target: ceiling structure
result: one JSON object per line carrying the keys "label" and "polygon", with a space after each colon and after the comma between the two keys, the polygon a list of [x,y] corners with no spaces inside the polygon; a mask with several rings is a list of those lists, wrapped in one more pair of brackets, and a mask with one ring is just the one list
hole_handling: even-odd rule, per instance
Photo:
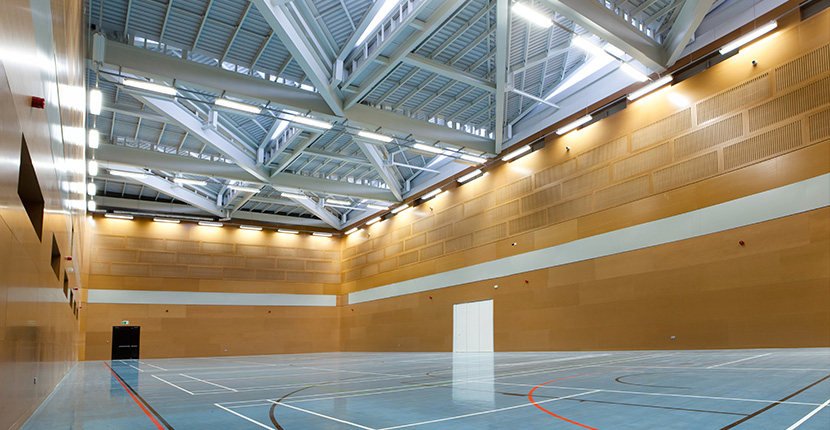
{"label": "ceiling structure", "polygon": [[[87,85],[103,93],[102,113],[89,116],[88,124],[99,133],[101,144],[87,155],[101,167],[93,177],[98,211],[120,211],[343,231],[386,212],[444,180],[488,162],[520,139],[514,129],[538,128],[538,115],[568,114],[561,104],[583,87],[608,88],[606,96],[637,81],[616,71],[624,63],[655,79],[681,56],[704,17],[742,0],[618,0],[522,0],[543,22],[535,23],[519,14],[513,1],[498,0],[88,0],[91,43]],[[171,94],[163,95],[154,87],[136,88],[147,82],[163,85]],[[580,46],[579,39],[600,48],[599,54]],[[580,100],[583,108],[598,100]],[[244,103],[239,107],[221,100]]]}

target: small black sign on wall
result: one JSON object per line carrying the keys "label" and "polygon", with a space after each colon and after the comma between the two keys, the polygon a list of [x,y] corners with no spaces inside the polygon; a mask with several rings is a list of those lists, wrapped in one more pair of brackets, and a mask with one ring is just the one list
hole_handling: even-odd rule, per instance
{"label": "small black sign on wall", "polygon": [[113,326],[112,339],[112,360],[135,359],[139,359],[140,326]]}

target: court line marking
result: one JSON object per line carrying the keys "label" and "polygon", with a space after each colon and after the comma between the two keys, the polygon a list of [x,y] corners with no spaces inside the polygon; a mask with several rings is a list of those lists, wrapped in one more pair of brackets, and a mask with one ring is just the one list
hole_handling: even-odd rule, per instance
{"label": "court line marking", "polygon": [[257,421],[236,412],[217,403],[214,404],[214,405],[224,410],[244,419],[248,421],[258,425],[259,426],[270,430],[274,430],[274,428],[269,426],[267,426]]}
{"label": "court line marking", "polygon": [[[390,430],[411,427],[427,424],[452,420],[474,416],[488,414],[508,410],[531,406],[533,406],[532,402],[509,407],[479,412],[433,420],[415,423],[384,428],[379,430]],[[601,390],[590,391],[571,395],[542,401],[537,403],[546,403],[585,395],[594,393]]]}
{"label": "court line marking", "polygon": [[167,371],[167,369],[161,367],[148,363],[140,361],[139,362],[139,363],[156,368],[163,371]]}
{"label": "court line marking", "polygon": [[135,369],[142,373],[145,372],[141,369],[137,367],[125,362],[126,361],[120,360],[119,361],[119,362]]}
{"label": "court line marking", "polygon": [[159,430],[166,430],[157,419],[148,410],[143,403],[139,401],[137,397],[127,388],[127,386],[120,376],[109,366],[104,363],[113,376],[119,383],[134,401]]}
{"label": "court line marking", "polygon": [[151,375],[152,377],[161,381],[178,389],[187,393],[191,395],[195,395],[194,393],[183,388],[173,383],[163,379],[155,375]]}
{"label": "court line marking", "polygon": [[315,412],[307,410],[294,406],[282,403],[269,399],[272,403],[283,406],[300,411],[313,415],[349,425],[366,430],[377,430],[370,427],[365,426],[348,421],[336,418]]}
{"label": "court line marking", "polygon": [[709,369],[717,368],[719,367],[728,365],[749,360],[766,356],[773,354],[771,353],[767,353],[765,354],[757,355],[755,356],[742,359],[716,365],[707,367],[705,368]]}
{"label": "court line marking", "polygon": [[211,385],[228,390],[233,392],[237,392],[237,390],[232,388],[231,388],[218,384],[204,380],[190,376],[189,376],[185,374],[181,373],[178,375],[188,378],[207,384]]}
{"label": "court line marking", "polygon": [[794,430],[822,409],[830,404],[830,399],[829,399],[819,406],[802,418],[797,422],[791,426],[786,429],[788,430]]}

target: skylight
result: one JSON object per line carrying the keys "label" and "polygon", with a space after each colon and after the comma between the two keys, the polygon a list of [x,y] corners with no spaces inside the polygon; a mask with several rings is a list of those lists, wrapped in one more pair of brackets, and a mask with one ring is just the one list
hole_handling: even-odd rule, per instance
{"label": "skylight", "polygon": [[369,25],[360,37],[355,45],[358,46],[363,43],[366,39],[380,24],[398,3],[398,0],[376,0],[379,1],[383,1],[385,2],[381,7],[376,16],[371,20]]}

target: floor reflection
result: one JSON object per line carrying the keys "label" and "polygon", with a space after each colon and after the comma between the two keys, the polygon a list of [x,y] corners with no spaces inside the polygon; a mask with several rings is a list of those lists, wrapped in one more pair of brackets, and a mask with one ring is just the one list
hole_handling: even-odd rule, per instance
{"label": "floor reflection", "polygon": [[477,408],[492,408],[495,402],[494,375],[494,353],[452,353],[452,394],[454,403],[466,405]]}

